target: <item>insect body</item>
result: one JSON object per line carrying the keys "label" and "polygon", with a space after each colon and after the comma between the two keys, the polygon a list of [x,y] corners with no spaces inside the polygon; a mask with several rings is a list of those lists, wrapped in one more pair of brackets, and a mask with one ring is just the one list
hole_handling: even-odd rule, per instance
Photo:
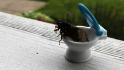
{"label": "insect body", "polygon": [[74,26],[71,24],[65,21],[61,20],[57,20],[55,24],[56,24],[54,32],[55,31],[59,31],[60,29],[61,40],[59,42],[64,38],[62,37],[69,37],[74,41],[78,42],[82,41],[80,42],[88,41],[87,35],[86,32],[79,28],[75,26]]}

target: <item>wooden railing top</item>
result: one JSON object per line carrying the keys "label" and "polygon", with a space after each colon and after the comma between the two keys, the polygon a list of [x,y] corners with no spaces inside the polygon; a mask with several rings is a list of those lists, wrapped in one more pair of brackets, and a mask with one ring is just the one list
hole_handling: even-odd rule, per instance
{"label": "wooden railing top", "polygon": [[64,59],[65,51],[67,47],[62,40],[61,44],[60,46],[58,42],[60,39],[61,38],[56,36],[59,34],[55,34],[53,30],[54,30],[54,25],[52,24],[47,23],[34,20],[21,17],[5,13],[0,12],[0,58],[1,60],[0,69],[2,66],[3,70],[8,70],[18,68],[15,70],[20,70],[22,67],[22,70],[26,69],[37,70],[124,70],[124,41],[119,40],[111,38],[108,37],[106,40],[102,40],[97,43],[92,49],[92,55],[93,53],[92,59],[88,62],[80,64],[72,64],[68,62]]}

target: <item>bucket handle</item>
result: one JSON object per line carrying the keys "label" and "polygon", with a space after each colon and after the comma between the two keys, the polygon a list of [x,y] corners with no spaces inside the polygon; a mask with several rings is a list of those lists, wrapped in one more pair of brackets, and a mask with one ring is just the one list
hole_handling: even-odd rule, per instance
{"label": "bucket handle", "polygon": [[81,3],[79,3],[78,6],[81,13],[82,14],[84,14],[86,20],[89,26],[95,29],[97,37],[98,36],[108,37],[107,36],[107,30],[102,27],[98,22],[95,17],[85,5]]}

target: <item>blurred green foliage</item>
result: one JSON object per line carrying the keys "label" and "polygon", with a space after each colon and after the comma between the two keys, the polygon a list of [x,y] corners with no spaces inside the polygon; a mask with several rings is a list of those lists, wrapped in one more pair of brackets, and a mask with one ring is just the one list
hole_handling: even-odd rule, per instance
{"label": "blurred green foliage", "polygon": [[35,19],[41,21],[52,23],[54,22],[54,20],[48,16],[40,12],[30,11],[28,12],[26,12],[22,13],[23,16],[28,18]]}
{"label": "blurred green foliage", "polygon": [[[68,21],[72,23],[72,24],[79,25],[86,25],[85,19],[83,17],[80,13],[77,6],[79,2],[83,3],[84,4],[90,9],[97,19],[100,24],[105,28],[108,30],[108,35],[111,37],[119,39],[124,40],[124,3],[123,5],[124,1],[124,0],[44,0],[42,1],[47,1],[47,4],[45,8],[44,6],[44,8],[33,11],[35,17],[35,14],[39,13],[46,14],[50,17],[52,17],[60,19],[65,19],[63,20]],[[30,19],[30,14],[32,13],[27,13],[29,14],[28,16]]]}
{"label": "blurred green foliage", "polygon": [[32,0],[35,1],[50,1],[48,0]]}

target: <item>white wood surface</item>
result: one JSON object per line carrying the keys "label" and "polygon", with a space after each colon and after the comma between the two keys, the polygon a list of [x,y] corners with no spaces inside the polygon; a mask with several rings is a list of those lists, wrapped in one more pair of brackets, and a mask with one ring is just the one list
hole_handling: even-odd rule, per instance
{"label": "white wood surface", "polygon": [[61,39],[56,37],[57,35],[53,32],[54,26],[54,25],[46,23],[33,20],[20,17],[4,13],[0,12],[0,70],[124,70],[124,41],[122,41],[110,38],[104,41],[99,41],[97,45],[92,48],[92,59],[89,61],[84,63],[78,64],[68,63],[70,62],[66,61],[64,57],[67,46],[62,42],[60,46],[58,42],[59,39]]}
{"label": "white wood surface", "polygon": [[110,56],[93,51],[92,52],[93,55],[91,60],[88,62],[80,64],[75,64],[67,62],[64,58],[65,51],[66,49],[66,45],[63,43],[59,46],[58,42],[48,40],[41,36],[40,36],[30,33],[23,31],[21,31],[11,28],[0,25],[0,70],[124,70],[124,63],[118,60],[112,58],[114,57]]}

